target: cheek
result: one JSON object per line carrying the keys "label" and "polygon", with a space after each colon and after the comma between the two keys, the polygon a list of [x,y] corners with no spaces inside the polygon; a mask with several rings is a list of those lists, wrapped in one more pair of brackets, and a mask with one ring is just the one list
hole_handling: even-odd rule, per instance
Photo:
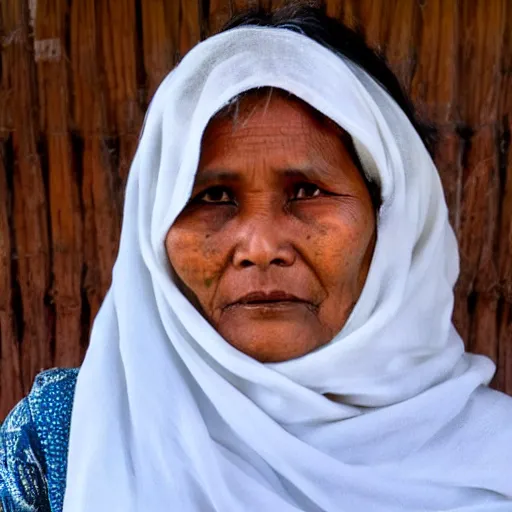
{"label": "cheek", "polygon": [[359,215],[352,221],[347,221],[346,215],[340,216],[332,215],[326,218],[319,219],[316,224],[315,235],[308,240],[309,247],[314,249],[310,252],[313,264],[321,278],[327,286],[338,288],[341,283],[345,289],[347,284],[351,283],[355,285],[360,282],[362,273],[364,282],[373,253],[375,224],[373,216]]}
{"label": "cheek", "polygon": [[221,255],[208,234],[199,234],[173,225],[166,238],[166,249],[170,263],[179,278],[197,297],[203,306],[208,297],[213,291],[223,265]]}

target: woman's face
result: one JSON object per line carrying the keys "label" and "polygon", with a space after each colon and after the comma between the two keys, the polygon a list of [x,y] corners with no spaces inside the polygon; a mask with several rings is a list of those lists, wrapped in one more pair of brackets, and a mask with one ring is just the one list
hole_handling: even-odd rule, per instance
{"label": "woman's face", "polygon": [[231,118],[214,118],[204,133],[200,162],[191,199],[170,229],[166,238],[166,250],[180,287],[217,331],[234,347],[262,362],[277,362],[299,357],[329,342],[343,327],[362,290],[368,271],[375,243],[375,214],[366,185],[340,136],[340,129],[322,120],[303,102],[276,94],[268,101],[252,96],[242,101],[243,122],[234,123]]}

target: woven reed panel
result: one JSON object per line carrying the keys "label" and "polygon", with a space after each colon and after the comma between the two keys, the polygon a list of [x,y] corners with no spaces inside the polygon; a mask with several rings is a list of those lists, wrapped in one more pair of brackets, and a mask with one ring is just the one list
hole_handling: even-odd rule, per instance
{"label": "woven reed panel", "polygon": [[[80,365],[87,347],[90,325],[108,288],[117,251],[125,181],[147,104],[162,78],[196,42],[214,32],[234,13],[252,6],[279,7],[287,0],[3,0],[0,4],[1,65],[0,70],[0,420],[29,389],[37,372],[48,367]],[[436,140],[434,157],[443,182],[453,224],[461,248],[461,274],[456,290],[454,320],[469,349],[492,357],[499,369],[492,385],[512,395],[512,153],[510,146],[512,127],[512,0],[323,0],[326,11],[363,33],[369,44],[383,54],[413,100],[421,117],[432,125]]]}

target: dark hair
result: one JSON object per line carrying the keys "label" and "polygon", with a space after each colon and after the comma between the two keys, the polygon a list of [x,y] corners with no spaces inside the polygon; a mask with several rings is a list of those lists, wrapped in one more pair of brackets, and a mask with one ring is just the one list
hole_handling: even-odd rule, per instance
{"label": "dark hair", "polygon": [[336,53],[344,56],[362,68],[384,88],[396,102],[408,118],[422,140],[430,154],[432,150],[432,139],[428,125],[422,123],[417,119],[413,105],[408,96],[404,92],[397,78],[387,65],[383,57],[368,47],[362,35],[351,29],[338,20],[327,15],[323,7],[318,7],[314,1],[304,2],[290,3],[272,12],[261,7],[251,9],[241,12],[233,17],[222,27],[221,32],[237,27],[248,26],[255,26],[279,28],[295,31],[304,35]]}

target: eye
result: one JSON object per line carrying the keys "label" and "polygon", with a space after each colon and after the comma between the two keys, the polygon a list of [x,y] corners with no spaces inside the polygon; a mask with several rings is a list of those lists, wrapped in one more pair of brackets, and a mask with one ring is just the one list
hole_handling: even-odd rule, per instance
{"label": "eye", "polygon": [[230,190],[225,187],[217,186],[216,187],[212,187],[199,194],[196,199],[197,201],[202,203],[217,204],[228,204],[235,203]]}
{"label": "eye", "polygon": [[295,196],[293,199],[297,200],[313,198],[319,196],[322,192],[320,188],[316,185],[311,183],[300,183],[295,186]]}

